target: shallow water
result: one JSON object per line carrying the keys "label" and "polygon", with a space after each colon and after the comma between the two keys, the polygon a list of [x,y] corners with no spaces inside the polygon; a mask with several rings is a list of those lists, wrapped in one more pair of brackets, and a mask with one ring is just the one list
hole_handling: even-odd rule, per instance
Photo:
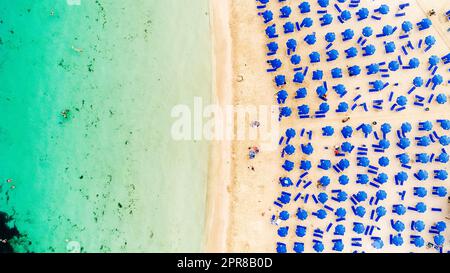
{"label": "shallow water", "polygon": [[81,0],[81,5],[68,5],[66,1],[0,0],[0,110],[0,210],[12,215],[22,237],[12,242],[16,251],[51,252],[64,252],[71,250],[86,252],[129,252],[200,251],[203,231],[208,146],[203,142],[176,142],[170,139],[170,109],[177,103],[192,103],[192,96],[201,96],[208,102],[210,98],[211,79],[208,1],[150,0],[101,1]]}

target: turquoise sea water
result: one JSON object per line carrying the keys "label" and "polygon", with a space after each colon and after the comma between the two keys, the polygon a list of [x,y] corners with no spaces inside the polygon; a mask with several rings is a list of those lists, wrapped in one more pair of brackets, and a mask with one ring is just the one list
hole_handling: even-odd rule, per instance
{"label": "turquoise sea water", "polygon": [[171,108],[178,103],[192,104],[192,96],[202,96],[206,101],[210,101],[211,75],[211,57],[208,0],[187,1],[173,0],[81,0],[81,5],[68,5],[65,0],[18,0],[12,1],[0,0],[0,211],[9,213],[22,236],[10,242],[16,251],[51,252],[65,252],[80,246],[82,252],[135,252],[200,251],[202,242],[207,168],[208,146],[203,142],[175,142],[170,139]]}

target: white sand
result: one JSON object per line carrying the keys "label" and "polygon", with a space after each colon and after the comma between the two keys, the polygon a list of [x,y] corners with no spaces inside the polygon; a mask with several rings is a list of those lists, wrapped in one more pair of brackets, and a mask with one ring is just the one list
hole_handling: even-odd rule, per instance
{"label": "white sand", "polygon": [[[229,165],[230,153],[229,143],[219,143],[213,150],[210,189],[208,193],[210,208],[208,215],[210,231],[207,236],[207,251],[249,252],[274,252],[277,240],[276,227],[270,224],[270,216],[277,212],[273,202],[281,190],[277,178],[285,174],[281,167],[282,162],[278,152],[261,151],[254,160],[248,160],[248,146],[259,145],[258,141],[233,142],[233,160]],[[274,94],[277,90],[272,81],[273,75],[266,73],[266,45],[268,41],[264,34],[265,26],[257,15],[255,1],[243,1],[233,0],[230,20],[232,43],[232,67],[228,70],[224,55],[229,57],[229,45],[225,39],[217,39],[226,50],[216,47],[217,74],[225,83],[218,82],[217,93],[228,96],[231,83],[234,104],[271,105],[275,100]],[[369,100],[378,98],[378,94],[367,94],[367,86],[362,86],[360,91],[355,90],[356,86],[378,78],[365,75],[365,65],[381,60],[392,61],[398,54],[388,58],[383,52],[380,39],[371,38],[378,50],[375,56],[347,61],[343,55],[342,50],[351,46],[357,46],[355,41],[359,35],[359,30],[370,24],[374,29],[374,34],[380,33],[383,25],[388,24],[399,26],[406,18],[414,23],[424,18],[427,10],[434,8],[438,15],[433,17],[433,32],[437,42],[429,53],[441,56],[449,52],[449,36],[447,30],[449,23],[441,16],[450,5],[450,0],[430,1],[420,0],[418,6],[410,0],[412,7],[407,8],[407,17],[394,18],[392,9],[389,17],[378,23],[370,19],[356,23],[353,19],[350,27],[355,30],[355,39],[342,45],[337,40],[335,44],[341,54],[338,60],[332,63],[332,67],[338,67],[345,68],[346,64],[359,64],[363,73],[354,80],[346,77],[338,81],[333,80],[332,85],[343,83],[349,92],[346,96],[347,101],[360,92]],[[421,108],[409,106],[407,111],[393,114],[388,111],[389,105],[385,105],[386,111],[377,114],[369,105],[369,112],[359,110],[350,113],[351,119],[348,124],[372,123],[375,119],[379,124],[388,122],[395,126],[406,120],[414,124],[421,120],[433,120],[439,118],[450,118],[447,104],[443,106],[433,106],[432,111],[426,112]],[[323,35],[329,31],[335,31],[339,40],[342,27],[339,23],[325,29],[315,28],[292,35],[299,41],[304,64],[308,62],[304,57],[315,48],[325,58]],[[326,123],[340,129],[341,120],[346,114],[329,114],[327,119],[313,120],[299,120],[293,107],[293,116],[282,121],[283,131],[291,126],[297,129],[305,127],[315,131],[315,136],[319,136],[321,128]],[[411,85],[411,76],[403,77],[403,72],[391,73],[390,82],[398,82],[401,89],[401,94],[405,94]],[[310,81],[310,74],[302,86],[308,87],[311,83],[308,102],[313,112],[320,102],[315,93],[315,88],[319,83]],[[293,74],[287,70],[289,61],[285,54],[278,53],[277,57],[281,59],[285,65],[278,73],[286,75],[289,83]],[[327,142],[315,141],[316,151],[320,151],[322,145],[332,146],[343,141],[338,131],[336,137]],[[305,46],[302,37],[314,31],[318,36],[316,47]],[[385,228],[385,233],[376,235],[382,237],[385,243],[384,251],[394,252],[399,250],[389,246],[386,239],[391,228]],[[443,207],[442,200],[428,198],[427,203],[430,207],[435,205]],[[335,110],[338,101],[335,93],[331,92],[330,107]],[[328,71],[331,67],[323,67],[324,61],[317,65],[310,65],[310,73],[316,68]],[[430,223],[439,218],[430,213],[420,218]],[[423,38],[424,33],[415,31],[409,39],[413,41]],[[312,250],[311,237],[301,239],[305,243],[307,252]],[[322,223],[309,216],[309,226],[319,227]],[[404,232],[405,245],[400,250],[405,251],[409,245],[409,232]],[[285,88],[292,97],[296,89],[290,82]],[[398,201],[392,193],[384,205],[389,209],[389,203]],[[288,247],[291,248],[295,234],[291,227]],[[273,11],[285,4],[272,1],[271,5]],[[348,192],[356,193],[360,188],[356,185],[347,188]],[[376,1],[368,4],[369,8],[378,6],[386,1]],[[280,35],[279,41],[281,51],[287,35]],[[417,75],[429,75],[427,70],[414,71]],[[442,69],[438,72],[443,75],[446,81],[450,74]],[[401,169],[392,162],[395,169],[386,170],[388,174]],[[406,204],[415,204],[419,200],[407,199]],[[223,25],[214,29],[215,33],[222,33]],[[230,195],[226,189],[229,179],[231,173]],[[408,225],[411,217],[406,215],[402,220]],[[217,18],[225,18],[225,13],[220,16],[213,16],[213,26]],[[448,86],[444,84],[436,93],[443,92]],[[221,10],[218,3],[213,2],[214,9]],[[289,105],[294,107],[300,103],[292,104],[293,100],[288,99]],[[300,159],[298,151],[294,160],[297,164]],[[240,82],[235,81],[238,76],[242,76],[244,80]],[[431,163],[427,168],[434,169],[439,168]],[[332,172],[332,181],[337,181],[337,176]],[[326,250],[331,250],[330,243],[325,243]],[[295,213],[296,207],[290,207],[291,214]],[[345,241],[348,246],[350,239],[347,235]],[[402,45],[394,37],[398,48]],[[351,227],[347,227],[347,234],[351,234]],[[411,148],[408,152],[413,155],[415,151]],[[421,56],[421,62],[429,61]],[[429,92],[422,89],[418,94]],[[318,173],[314,173],[313,177],[320,177]],[[255,171],[250,170],[248,166],[253,166]],[[430,240],[428,232],[425,240]],[[276,19],[279,25],[282,19]],[[228,97],[221,101],[230,101]],[[388,92],[384,91],[384,99]],[[396,153],[398,149],[390,149]],[[352,159],[351,164],[357,164]],[[227,71],[232,73],[230,78]],[[410,174],[410,180],[414,179]]]}

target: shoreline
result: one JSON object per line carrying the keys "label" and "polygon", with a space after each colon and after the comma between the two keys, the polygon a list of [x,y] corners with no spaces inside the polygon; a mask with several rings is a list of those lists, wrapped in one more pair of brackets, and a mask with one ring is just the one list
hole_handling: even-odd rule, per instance
{"label": "shoreline", "polygon": [[[232,165],[232,141],[223,140],[221,141],[212,141],[210,148],[207,185],[206,198],[206,212],[205,225],[204,252],[227,252],[228,230],[230,214],[230,198],[229,187],[232,183],[231,179]],[[211,0],[210,5],[210,20],[212,39],[212,52],[213,86],[212,102],[220,106],[231,105],[233,102],[233,96],[231,80],[232,68],[232,39],[230,27],[230,0]]]}

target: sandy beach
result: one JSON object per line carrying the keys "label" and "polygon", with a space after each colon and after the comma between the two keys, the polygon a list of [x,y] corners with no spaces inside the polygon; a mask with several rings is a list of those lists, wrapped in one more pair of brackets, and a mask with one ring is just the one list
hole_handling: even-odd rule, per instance
{"label": "sandy beach", "polygon": [[[211,252],[273,252],[278,238],[275,227],[270,223],[270,216],[279,212],[274,209],[273,203],[279,190],[278,178],[283,175],[279,151],[261,151],[253,160],[248,160],[248,148],[260,145],[259,140],[254,141],[239,141],[214,143],[211,156],[208,195],[206,251]],[[215,93],[220,104],[232,103],[236,105],[270,105],[274,104],[276,90],[270,74],[266,74],[266,47],[267,40],[264,34],[264,26],[258,16],[254,1],[233,1],[229,2],[229,9],[224,9],[227,1],[212,1],[212,24],[214,32],[216,75],[226,75],[215,79]],[[409,20],[418,21],[427,16],[429,10],[434,9],[438,15],[430,17],[433,22],[433,29],[438,43],[430,52],[440,56],[449,50],[448,22],[443,14],[450,5],[450,1],[425,1],[419,0],[412,4],[418,6],[408,9]],[[373,117],[374,111],[350,113],[351,121],[347,124],[356,125],[364,122],[371,123],[375,121],[382,122],[387,121],[397,125],[404,121],[416,122],[429,119],[450,118],[446,106],[434,106],[434,111],[426,112],[418,108],[411,108],[406,112],[392,116],[387,112]],[[311,119],[300,121],[296,116],[282,122],[282,132],[290,127],[306,126],[318,135],[325,121]],[[327,124],[339,127],[344,116],[334,114],[326,119]],[[355,96],[357,83],[345,78],[341,81],[348,87],[351,96]],[[371,58],[366,58],[361,65],[364,66],[376,59],[383,59],[383,53],[379,52]],[[409,83],[403,81],[401,74],[396,74],[395,80],[406,87]],[[326,144],[331,146],[343,140],[337,138]],[[342,58],[336,64],[345,66],[346,61]],[[318,40],[317,47],[325,47],[324,42]],[[282,63],[289,63],[288,59],[283,55]],[[309,105],[319,104],[320,100],[314,100]],[[367,4],[373,8],[381,2]],[[388,248],[384,251],[395,252],[394,248]],[[312,81],[306,80],[304,85],[308,86]],[[313,227],[317,224],[313,221],[308,224]],[[340,31],[332,27],[328,30]],[[230,37],[230,42],[222,37]],[[443,74],[448,77],[448,70]],[[288,90],[293,90],[289,83]],[[217,34],[226,35],[219,38]],[[280,6],[284,3],[275,3]],[[296,239],[291,238],[290,243]]]}

